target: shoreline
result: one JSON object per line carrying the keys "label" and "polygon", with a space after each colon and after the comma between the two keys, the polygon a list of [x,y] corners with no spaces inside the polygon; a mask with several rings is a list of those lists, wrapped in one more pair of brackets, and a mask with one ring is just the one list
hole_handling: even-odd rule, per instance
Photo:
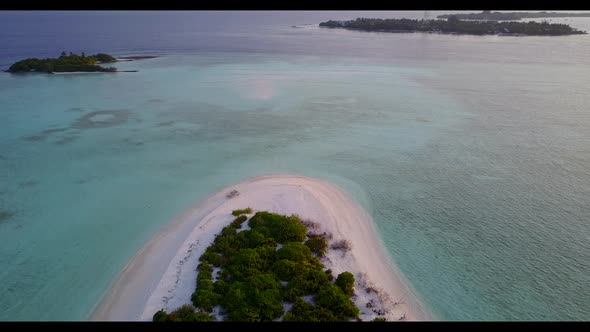
{"label": "shoreline", "polygon": [[132,72],[138,72],[138,70],[127,70],[105,71],[86,71],[64,72],[37,72],[33,71],[29,72],[13,72],[6,70],[4,70],[5,73],[18,75],[37,74],[58,75],[67,75],[88,74],[109,74],[113,73]]}
{"label": "shoreline", "polygon": [[[329,249],[322,261],[327,269],[332,269],[335,276],[342,271],[351,271],[355,276],[355,295],[352,299],[361,311],[360,319],[367,320],[380,316],[365,305],[370,301],[374,309],[382,310],[388,320],[429,320],[433,318],[424,309],[401,274],[395,267],[374,227],[371,217],[350,197],[338,187],[322,180],[303,176],[285,174],[254,177],[227,187],[201,201],[165,226],[131,259],[95,308],[89,318],[94,321],[115,320],[131,320],[150,321],[155,312],[163,308],[170,311],[189,301],[195,287],[198,259],[217,234],[235,218],[230,214],[232,210],[250,207],[256,212],[264,210],[284,214],[297,214],[304,220],[310,220],[320,225],[320,232],[330,232],[333,236],[331,243],[340,240],[348,240],[351,244],[351,250],[344,254],[339,250]],[[225,197],[231,190],[237,190],[239,195],[232,198]]]}

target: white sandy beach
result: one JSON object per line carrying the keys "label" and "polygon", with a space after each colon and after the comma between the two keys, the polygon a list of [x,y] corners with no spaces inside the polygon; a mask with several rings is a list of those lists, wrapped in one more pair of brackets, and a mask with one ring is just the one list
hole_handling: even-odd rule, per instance
{"label": "white sandy beach", "polygon": [[[254,212],[264,210],[284,214],[297,214],[304,220],[310,220],[319,224],[322,232],[331,232],[333,237],[330,243],[344,239],[351,243],[351,250],[345,254],[341,251],[329,249],[323,261],[326,267],[332,269],[334,277],[344,271],[351,271],[355,276],[356,280],[354,301],[360,309],[362,321],[378,317],[375,311],[382,310],[387,320],[430,320],[430,316],[419,303],[402,276],[398,273],[375,230],[370,216],[351,198],[336,186],[319,179],[295,175],[273,175],[252,178],[226,188],[202,201],[170,223],[139,252],[126,267],[93,313],[90,320],[136,320],[145,321],[150,320],[155,312],[162,308],[171,311],[183,304],[190,303],[190,297],[196,286],[196,268],[199,258],[217,234],[235,218],[231,214],[232,210],[251,207]],[[237,190],[239,195],[232,198],[225,197],[231,190]],[[370,287],[380,290],[379,294],[365,291]],[[372,302],[373,308],[367,308],[368,301]]]}
{"label": "white sandy beach", "polygon": [[98,74],[113,73],[111,72],[103,72],[99,71],[91,72],[77,71],[73,71],[75,72],[53,72],[50,74],[55,75],[70,75],[89,74]]}

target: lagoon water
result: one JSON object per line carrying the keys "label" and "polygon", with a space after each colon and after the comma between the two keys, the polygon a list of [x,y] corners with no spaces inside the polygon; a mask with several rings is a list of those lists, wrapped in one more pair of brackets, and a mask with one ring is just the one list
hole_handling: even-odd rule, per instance
{"label": "lagoon water", "polygon": [[[325,20],[364,17],[420,17],[424,12],[370,13],[335,12],[293,13],[221,12],[112,12],[4,12],[0,14],[0,67],[22,58],[56,56],[63,50],[125,54],[156,52],[163,57],[117,64],[118,69],[138,69],[138,73],[50,75],[0,75],[0,320],[85,320],[134,253],[169,221],[205,196],[247,177],[272,173],[296,173],[323,178],[344,187],[370,212],[390,254],[428,310],[441,320],[590,320],[590,100],[590,35],[559,37],[514,37],[371,33],[292,26],[318,23]],[[590,17],[565,22],[590,31]]]}

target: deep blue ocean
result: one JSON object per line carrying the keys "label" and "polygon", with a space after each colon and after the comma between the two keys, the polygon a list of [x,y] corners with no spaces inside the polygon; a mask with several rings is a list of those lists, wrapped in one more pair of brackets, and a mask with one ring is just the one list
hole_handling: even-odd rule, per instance
{"label": "deep blue ocean", "polygon": [[[323,178],[342,186],[370,212],[392,258],[429,311],[439,320],[590,320],[590,35],[543,37],[462,36],[404,33],[373,33],[318,28],[318,22],[361,17],[423,18],[424,12],[74,12],[66,12],[0,12],[0,69],[22,58],[58,56],[61,51],[117,54],[159,54],[159,58],[115,64],[120,69],[139,70],[135,73],[57,75],[0,73],[0,320],[86,320],[118,274],[140,248],[167,223],[197,201],[226,186],[251,176],[288,172]],[[590,32],[590,18],[552,19]]]}

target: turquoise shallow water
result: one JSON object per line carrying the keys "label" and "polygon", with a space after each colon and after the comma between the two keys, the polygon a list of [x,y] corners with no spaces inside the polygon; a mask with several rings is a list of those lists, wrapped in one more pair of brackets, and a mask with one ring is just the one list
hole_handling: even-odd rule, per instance
{"label": "turquoise shallow water", "polygon": [[[247,177],[277,172],[296,173],[324,178],[346,188],[372,215],[388,250],[423,302],[437,318],[448,320],[589,320],[590,252],[589,202],[590,188],[590,146],[588,102],[587,40],[547,39],[479,39],[373,34],[375,54],[393,53],[393,57],[368,57],[363,50],[351,55],[280,52],[167,52],[162,58],[117,64],[122,69],[138,69],[139,73],[63,75],[0,75],[0,311],[0,320],[85,320],[118,273],[141,246],[167,222],[207,195]],[[369,45],[367,34],[333,31],[340,38]],[[405,46],[400,51],[381,48],[383,42]],[[332,38],[323,31],[300,38]],[[537,49],[536,56],[526,60],[522,55]]]}
{"label": "turquoise shallow water", "polygon": [[[426,96],[415,90],[411,77],[423,74],[423,70],[350,64],[317,65],[312,59],[298,58],[299,64],[267,57],[239,55],[180,56],[170,55],[159,59],[119,65],[142,70],[138,73],[107,75],[102,74],[2,76],[3,123],[9,124],[3,134],[3,210],[14,215],[2,224],[3,262],[7,266],[2,275],[8,286],[2,304],[4,317],[34,317],[38,319],[73,319],[85,317],[97,299],[135,251],[161,226],[202,197],[246,177],[276,172],[294,172],[332,179],[356,191],[366,205],[371,203],[355,176],[368,148],[385,166],[394,156],[389,154],[400,140],[405,142],[401,151],[424,145],[437,129],[455,121],[454,111],[435,106],[441,114],[433,116],[433,104],[448,104],[443,96]],[[42,310],[35,309],[34,303],[54,304]],[[219,61],[225,57],[228,63],[210,65],[211,60]],[[442,119],[437,124],[422,125],[434,119]],[[410,118],[405,110],[412,109]],[[399,87],[392,93],[391,86]]]}

